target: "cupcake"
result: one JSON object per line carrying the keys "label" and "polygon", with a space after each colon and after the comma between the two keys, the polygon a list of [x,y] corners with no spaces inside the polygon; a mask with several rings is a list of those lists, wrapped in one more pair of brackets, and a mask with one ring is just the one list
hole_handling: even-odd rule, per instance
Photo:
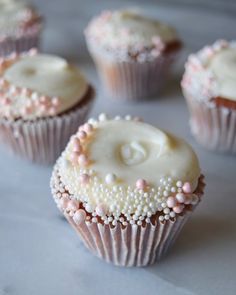
{"label": "cupcake", "polygon": [[163,257],[178,235],[182,227],[201,199],[204,187],[204,182],[201,174],[197,157],[191,147],[181,139],[131,117],[108,119],[105,114],[101,114],[98,120],[91,119],[79,128],[77,133],[72,136],[65,150],[55,165],[51,180],[51,188],[54,199],[58,207],[78,234],[80,238],[92,253],[108,262],[121,266],[145,266],[153,263]]}
{"label": "cupcake", "polygon": [[198,142],[205,147],[210,150],[235,154],[236,152],[236,41],[228,42],[224,40],[218,40],[212,46],[207,46],[195,54],[190,55],[185,66],[185,72],[182,81],[182,89],[188,105],[191,117],[190,120],[191,131]]}
{"label": "cupcake", "polygon": [[181,47],[181,43],[174,29],[169,26],[147,17],[131,11],[124,11],[107,11],[92,20],[85,31],[85,34],[88,48],[93,58],[102,81],[109,96],[120,99],[127,100],[134,100],[147,99],[158,94],[165,80],[170,67]]}
{"label": "cupcake", "polygon": [[43,54],[37,54],[36,50],[32,50],[27,53],[17,54],[12,54],[8,57],[1,59],[0,68],[0,134],[1,142],[6,144],[14,153],[32,161],[43,164],[47,164],[54,163],[57,158],[65,147],[71,135],[77,130],[77,126],[83,123],[93,101],[94,91],[79,71],[77,67],[67,63],[64,59],[56,56]]}
{"label": "cupcake", "polygon": [[8,55],[12,52],[21,52],[29,50],[29,49],[38,47],[39,43],[39,39],[42,27],[42,18],[33,7],[24,1],[16,0],[0,0],[0,56],[4,56]]}

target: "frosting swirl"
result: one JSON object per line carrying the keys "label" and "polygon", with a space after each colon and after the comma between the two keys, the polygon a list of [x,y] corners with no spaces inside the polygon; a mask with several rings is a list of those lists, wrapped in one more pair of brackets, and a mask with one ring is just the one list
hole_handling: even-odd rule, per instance
{"label": "frosting swirl", "polygon": [[104,115],[100,115],[98,121],[92,120],[80,127],[78,133],[73,136],[66,149],[57,163],[58,174],[62,183],[68,192],[76,200],[82,203],[87,212],[101,212],[97,215],[106,218],[105,215],[119,218],[123,215],[128,220],[137,220],[141,216],[149,218],[158,211],[164,213],[161,218],[172,218],[177,214],[182,212],[185,204],[195,204],[199,198],[193,194],[198,184],[200,173],[198,159],[189,145],[182,140],[172,135],[147,124],[135,120],[118,118],[110,120]]}

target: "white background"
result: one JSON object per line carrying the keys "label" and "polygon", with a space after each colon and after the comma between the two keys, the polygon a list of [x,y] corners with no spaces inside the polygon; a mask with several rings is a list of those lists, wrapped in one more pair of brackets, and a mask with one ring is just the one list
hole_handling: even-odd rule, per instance
{"label": "white background", "polygon": [[[204,5],[204,1],[190,1],[169,1],[125,1],[59,0],[55,1],[39,0],[36,3],[46,18],[46,28],[43,38],[43,51],[61,55],[78,64],[97,90],[97,99],[91,115],[95,116],[103,111],[112,115],[119,114],[123,115],[128,114],[141,116],[148,122],[170,131],[184,138],[192,144],[199,156],[203,173],[206,175],[207,187],[204,199],[184,229],[168,256],[162,261],[150,267],[139,269],[123,269],[109,265],[90,254],[84,247],[75,233],[61,216],[52,199],[49,187],[49,181],[52,167],[39,167],[18,159],[8,154],[6,150],[0,148],[0,294],[34,295],[57,294],[79,295],[84,294],[115,294],[173,294],[177,295],[194,294],[236,294],[236,165],[236,159],[232,156],[211,153],[198,146],[191,136],[188,124],[188,112],[179,85],[184,62],[188,54],[219,38],[235,39],[235,18],[236,6],[233,1],[211,1]],[[101,89],[93,64],[87,53],[82,32],[89,19],[101,10],[111,8],[136,7],[138,2],[148,13],[176,26],[185,44],[185,48],[161,97],[150,102],[135,104],[125,104],[109,100]]]}

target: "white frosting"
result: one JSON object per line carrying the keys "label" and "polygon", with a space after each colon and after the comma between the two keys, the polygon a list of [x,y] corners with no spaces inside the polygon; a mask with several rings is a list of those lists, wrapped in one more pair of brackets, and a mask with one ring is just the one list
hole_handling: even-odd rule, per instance
{"label": "white frosting", "polygon": [[15,36],[15,35],[19,29],[19,24],[23,21],[24,21],[27,15],[27,11],[29,10],[29,6],[26,1],[14,0],[0,0],[0,35],[7,36]]}
{"label": "white frosting", "polygon": [[98,50],[97,46],[108,50],[108,51],[112,50],[114,54],[124,54],[128,51],[134,54],[140,51],[143,51],[154,47],[154,38],[161,40],[159,45],[163,48],[163,44],[176,40],[177,36],[175,31],[172,27],[131,11],[121,11],[105,12],[91,21],[86,31],[86,34],[89,46],[93,48],[93,50]]}
{"label": "white frosting", "polygon": [[218,40],[210,46],[206,46],[195,54],[190,55],[185,65],[185,72],[181,83],[185,94],[188,95],[198,100],[203,101],[213,107],[215,106],[214,98],[219,96],[234,101],[236,100],[236,50],[236,42],[234,41],[228,42],[224,40]]}
{"label": "white frosting", "polygon": [[32,111],[22,115],[22,109],[31,102],[37,104],[37,100],[39,100],[41,95],[48,97],[49,101],[54,97],[58,97],[59,101],[59,105],[55,110],[54,115],[61,113],[69,109],[78,103],[83,98],[87,91],[88,85],[85,79],[76,67],[67,63],[67,61],[62,58],[56,56],[41,54],[21,57],[3,72],[2,78],[6,80],[9,84],[22,89],[30,89],[33,94],[29,97],[23,92],[10,96],[11,101],[11,105],[2,106],[0,113],[4,114],[8,111],[10,111],[12,118],[23,117],[26,119],[33,119],[37,117],[42,117],[50,115],[46,112],[41,112],[39,107],[36,106],[32,108]]}
{"label": "white frosting", "polygon": [[[88,155],[90,163],[88,166],[74,165],[70,163],[71,156],[73,152],[73,137],[58,163],[59,174],[62,182],[66,188],[77,200],[81,201],[90,213],[100,204],[104,205],[111,214],[119,216],[122,214],[151,215],[165,208],[167,199],[174,192],[181,192],[180,186],[186,182],[190,183],[193,192],[196,189],[200,175],[198,159],[192,149],[186,142],[145,123],[127,120],[110,120],[94,123],[94,131],[82,144],[84,152]],[[149,188],[146,192],[137,188],[137,180],[144,179]],[[84,174],[89,175],[89,183],[85,185],[80,183],[80,176]]]}
{"label": "white frosting", "polygon": [[212,72],[215,77],[216,81],[218,85],[218,95],[225,98],[231,99],[236,101],[236,48],[226,48],[214,55],[210,60],[208,65],[208,69]]}
{"label": "white frosting", "polygon": [[[198,171],[194,170],[189,164],[194,158],[192,150],[184,143],[179,140],[175,143],[175,139],[156,128],[150,125],[141,122],[127,121],[123,120],[121,121],[109,121],[100,123],[96,133],[96,137],[89,147],[90,157],[94,161],[93,168],[96,171],[103,177],[110,172],[115,173],[117,177],[123,179],[129,185],[134,185],[138,178],[143,178],[153,185],[158,185],[158,180],[164,175],[168,175],[174,178],[180,178],[186,180],[187,175],[188,181],[195,182],[199,175]],[[127,154],[127,147],[129,147],[129,151]],[[126,153],[123,152],[126,147]],[[185,156],[185,161],[182,160]]]}

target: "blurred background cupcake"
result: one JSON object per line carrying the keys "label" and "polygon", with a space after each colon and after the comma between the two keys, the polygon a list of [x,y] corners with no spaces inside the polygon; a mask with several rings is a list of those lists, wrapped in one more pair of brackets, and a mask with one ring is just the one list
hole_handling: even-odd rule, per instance
{"label": "blurred background cupcake", "polygon": [[68,145],[55,165],[51,181],[52,194],[59,208],[77,232],[84,243],[95,255],[117,265],[124,266],[145,266],[153,263],[163,257],[175,240],[184,224],[201,199],[203,192],[204,184],[197,157],[191,147],[185,141],[129,116],[110,119],[102,113],[97,120],[92,119],[80,127],[78,132],[71,139]]}
{"label": "blurred background cupcake", "polygon": [[39,41],[40,35],[42,28],[42,18],[35,9],[24,0],[0,0],[0,56],[5,56],[13,52],[22,52],[39,46]]}
{"label": "blurred background cupcake", "polygon": [[133,100],[148,99],[158,93],[162,87],[168,73],[169,69],[181,47],[181,43],[174,29],[167,25],[132,11],[119,10],[117,11],[107,11],[103,12],[92,20],[85,31],[85,34],[88,48],[93,58],[104,86],[109,96],[120,99],[127,100]]}
{"label": "blurred background cupcake", "polygon": [[94,92],[92,88],[81,74],[77,67],[67,63],[64,59],[56,56],[41,54],[37,54],[36,50],[32,50],[27,53],[17,54],[12,54],[1,61],[0,68],[0,132],[1,142],[5,144],[16,154],[35,162],[43,164],[53,163],[65,146],[70,137],[77,129],[79,124],[83,123],[93,101]]}
{"label": "blurred background cupcake", "polygon": [[192,132],[197,141],[205,147],[211,150],[219,151],[223,152],[236,153],[236,41],[228,42],[224,40],[218,40],[213,45],[205,47],[195,54],[190,55],[185,66],[185,72],[182,81],[182,87],[184,95],[187,101],[191,116],[190,120],[190,124]]}

